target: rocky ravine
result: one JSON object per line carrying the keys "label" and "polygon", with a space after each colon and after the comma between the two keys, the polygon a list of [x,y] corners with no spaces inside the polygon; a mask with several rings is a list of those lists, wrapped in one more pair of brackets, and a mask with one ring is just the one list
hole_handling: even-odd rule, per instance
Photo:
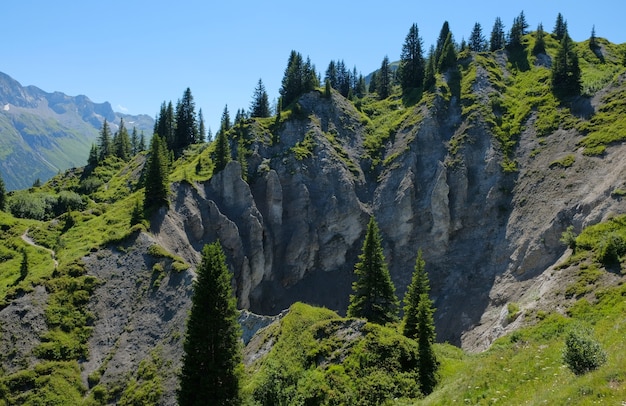
{"label": "rocky ravine", "polygon": [[[435,299],[438,338],[474,350],[482,350],[508,329],[502,312],[510,301],[526,305],[523,294],[566,251],[558,238],[570,223],[578,230],[626,209],[622,200],[611,197],[611,191],[620,186],[625,174],[624,146],[611,146],[606,157],[588,157],[576,148],[579,133],[560,130],[547,137],[539,155],[530,153],[539,144],[530,121],[520,140],[518,151],[519,173],[505,174],[500,168],[501,157],[487,126],[464,124],[456,101],[432,109],[414,108],[424,117],[417,125],[402,127],[386,148],[386,156],[403,151],[392,163],[376,173],[361,159],[364,128],[353,105],[335,94],[330,101],[314,91],[300,99],[304,117],[290,120],[281,127],[279,145],[258,142],[249,163],[252,173],[248,184],[241,179],[239,166],[235,161],[205,184],[174,184],[171,209],[153,221],[155,238],[166,248],[196,264],[201,246],[218,238],[222,241],[236,276],[239,306],[263,314],[276,314],[298,299],[345,312],[356,260],[369,216],[375,215],[381,229],[386,256],[399,296],[403,296],[411,275],[418,247],[424,251]],[[307,133],[315,138],[314,157],[298,160],[287,151]],[[468,139],[452,163],[446,144],[456,134],[464,134]],[[550,163],[576,150],[576,163],[567,169],[550,169]]]}

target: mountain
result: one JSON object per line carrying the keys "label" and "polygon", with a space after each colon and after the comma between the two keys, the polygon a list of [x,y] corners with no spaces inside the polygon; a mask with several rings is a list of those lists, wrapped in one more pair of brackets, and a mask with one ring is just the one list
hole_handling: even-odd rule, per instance
{"label": "mountain", "polygon": [[153,119],[146,115],[133,116],[114,112],[109,103],[94,103],[88,97],[81,95],[74,97],[58,92],[48,93],[34,86],[23,87],[20,83],[0,71],[0,171],[8,190],[24,189],[31,186],[35,180],[45,181],[56,174],[69,168],[85,166],[92,143],[94,143],[105,119],[109,122],[114,131],[122,118],[130,131],[134,126],[149,138],[153,129]]}
{"label": "mountain", "polygon": [[[139,221],[145,151],[127,162],[111,157],[96,166],[76,168],[56,176],[42,186],[9,195],[8,208],[17,201],[34,211],[42,200],[53,208],[73,198],[73,208],[50,220],[41,221],[0,212],[0,393],[9,404],[44,398],[61,404],[176,404],[175,394],[195,273],[203,246],[219,239],[226,255],[245,328],[245,389],[260,404],[324,404],[342,391],[365,404],[383,404],[385,399],[407,396],[406,405],[422,401],[413,384],[414,342],[398,335],[398,325],[374,326],[362,320],[344,318],[367,223],[374,215],[380,228],[383,249],[398,296],[403,297],[412,274],[418,250],[422,249],[434,301],[441,383],[425,401],[433,404],[501,402],[519,404],[544,401],[555,404],[621,400],[625,397],[623,323],[626,252],[626,74],[622,47],[600,38],[592,51],[588,41],[574,44],[582,72],[582,94],[557,98],[551,86],[551,67],[560,44],[547,35],[545,53],[532,56],[534,34],[524,36],[525,53],[461,51],[456,66],[438,75],[435,86],[406,101],[398,88],[383,101],[375,93],[351,100],[334,91],[316,90],[303,94],[277,117],[243,120],[226,132],[234,157],[222,170],[215,170],[215,143],[191,145],[170,165],[169,203]],[[561,353],[568,332],[589,329],[608,354],[605,366],[582,377],[565,367]],[[27,253],[28,271],[21,271]]]}

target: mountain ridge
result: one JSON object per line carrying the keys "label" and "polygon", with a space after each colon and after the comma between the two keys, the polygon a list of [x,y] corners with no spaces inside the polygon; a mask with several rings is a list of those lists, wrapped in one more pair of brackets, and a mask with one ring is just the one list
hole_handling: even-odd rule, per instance
{"label": "mountain ridge", "polygon": [[132,129],[133,125],[148,138],[152,134],[153,120],[149,115],[130,115],[114,112],[109,102],[94,103],[86,95],[69,96],[61,92],[48,93],[35,86],[22,86],[19,82],[8,75],[0,72],[0,155],[2,159],[0,170],[8,190],[24,189],[31,186],[37,179],[42,182],[68,168],[85,166],[91,145],[95,142],[105,118],[109,123],[112,129],[116,129],[120,119],[124,119],[127,127]]}

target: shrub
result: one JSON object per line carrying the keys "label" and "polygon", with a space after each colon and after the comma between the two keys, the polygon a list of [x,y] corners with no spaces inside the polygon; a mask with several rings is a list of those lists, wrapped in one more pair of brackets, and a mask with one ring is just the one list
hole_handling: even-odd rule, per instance
{"label": "shrub", "polygon": [[574,330],[568,333],[565,342],[565,347],[563,351],[563,360],[574,374],[581,375],[598,368],[605,363],[607,358],[606,354],[597,341],[592,338],[590,332],[586,330]]}

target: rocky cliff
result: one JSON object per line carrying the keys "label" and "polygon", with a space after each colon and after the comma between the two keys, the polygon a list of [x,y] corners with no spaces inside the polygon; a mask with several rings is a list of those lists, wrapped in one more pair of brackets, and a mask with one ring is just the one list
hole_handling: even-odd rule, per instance
{"label": "rocky cliff", "polygon": [[[538,276],[556,262],[567,249],[558,239],[567,226],[573,225],[577,230],[626,209],[621,199],[610,194],[623,183],[626,160],[621,159],[624,145],[611,146],[605,156],[586,156],[577,144],[582,134],[576,130],[560,128],[541,138],[533,125],[538,113],[530,113],[517,143],[517,171],[503,171],[503,151],[486,119],[464,116],[459,98],[453,96],[411,106],[412,112],[383,146],[383,163],[375,165],[365,156],[363,140],[367,138],[368,124],[356,107],[336,93],[330,99],[315,91],[300,98],[300,114],[282,123],[277,131],[279,143],[268,142],[269,135],[260,126],[250,125],[253,140],[248,183],[242,179],[240,165],[234,161],[210,180],[201,184],[179,183],[172,185],[172,207],[152,221],[155,237],[165,248],[196,263],[201,246],[219,237],[235,273],[239,306],[261,314],[276,314],[298,300],[345,312],[353,278],[352,274],[369,216],[375,215],[381,229],[385,253],[398,293],[402,298],[412,273],[418,248],[423,250],[435,298],[438,340],[455,343],[469,349],[483,349],[508,329],[503,312],[509,302],[531,305],[530,291]],[[479,71],[471,92],[481,98],[494,91],[486,73]],[[299,157],[291,152],[307,138],[313,141],[310,154]],[[567,154],[575,156],[573,165],[566,167],[550,165]],[[593,110],[602,105],[602,97],[587,100]],[[464,140],[454,152],[451,143],[460,138]]]}

